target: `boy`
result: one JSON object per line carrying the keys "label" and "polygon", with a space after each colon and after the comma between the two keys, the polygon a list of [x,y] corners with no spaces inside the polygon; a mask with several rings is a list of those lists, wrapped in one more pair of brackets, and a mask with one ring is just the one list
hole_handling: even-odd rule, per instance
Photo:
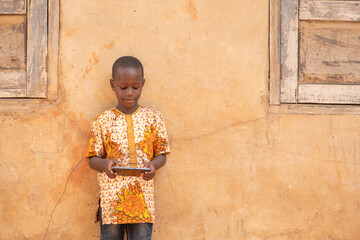
{"label": "boy", "polygon": [[[115,61],[112,68],[112,78],[110,82],[111,87],[115,93],[118,103],[117,107],[101,113],[92,123],[91,134],[87,156],[91,168],[98,171],[98,180],[100,187],[100,206],[99,210],[101,230],[101,239],[124,239],[124,231],[130,240],[138,240],[151,239],[152,227],[155,220],[154,197],[154,186],[153,179],[157,169],[161,168],[166,162],[166,155],[170,152],[164,120],[160,112],[148,107],[139,106],[138,102],[145,82],[143,67],[140,61],[134,57],[124,56]],[[131,167],[145,167],[150,168],[150,172],[143,173],[141,177],[129,176],[120,176],[112,170],[112,166]]]}

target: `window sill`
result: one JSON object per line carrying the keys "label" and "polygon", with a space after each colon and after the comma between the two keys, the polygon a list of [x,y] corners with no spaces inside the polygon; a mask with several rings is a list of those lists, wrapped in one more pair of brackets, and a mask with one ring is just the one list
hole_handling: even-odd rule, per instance
{"label": "window sill", "polygon": [[315,115],[360,115],[360,105],[330,105],[310,104],[283,104],[279,105],[270,105],[268,109],[268,114],[294,114]]}

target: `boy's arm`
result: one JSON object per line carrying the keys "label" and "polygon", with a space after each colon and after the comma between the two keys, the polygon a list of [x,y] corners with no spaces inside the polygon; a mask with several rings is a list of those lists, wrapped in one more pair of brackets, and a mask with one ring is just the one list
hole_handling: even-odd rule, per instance
{"label": "boy's arm", "polygon": [[157,169],[158,169],[165,165],[166,161],[166,154],[159,154],[161,155],[157,155],[152,161],[145,164],[145,167],[150,168],[150,172],[146,172],[142,174],[142,178],[147,181],[153,179],[155,175]]}
{"label": "boy's arm", "polygon": [[112,167],[116,165],[116,164],[120,164],[122,163],[118,160],[112,159],[103,159],[99,157],[96,156],[89,158],[89,167],[100,172],[105,172],[108,177],[111,178],[115,178],[117,175],[117,173],[113,171],[112,172]]}

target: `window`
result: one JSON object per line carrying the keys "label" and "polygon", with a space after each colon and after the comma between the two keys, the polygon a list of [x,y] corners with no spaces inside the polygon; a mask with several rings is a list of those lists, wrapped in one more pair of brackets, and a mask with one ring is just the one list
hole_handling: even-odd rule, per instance
{"label": "window", "polygon": [[[58,2],[49,0],[0,0],[0,98],[52,98],[54,94],[54,87],[56,90],[57,75],[58,26]],[[49,58],[57,63],[52,65],[50,71],[56,74],[52,76],[48,76],[48,68]],[[48,45],[52,47],[50,54]],[[48,29],[53,31],[48,35]]]}
{"label": "window", "polygon": [[356,105],[360,104],[360,1],[312,0],[270,0],[270,105],[293,104],[337,104]]}

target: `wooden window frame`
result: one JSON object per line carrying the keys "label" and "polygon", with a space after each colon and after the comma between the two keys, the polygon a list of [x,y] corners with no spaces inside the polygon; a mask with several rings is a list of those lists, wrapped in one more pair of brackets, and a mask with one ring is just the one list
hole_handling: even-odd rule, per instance
{"label": "wooden window frame", "polygon": [[[281,51],[281,34],[285,34],[281,32],[281,9],[289,6],[289,1],[287,0],[287,4],[283,4],[283,0],[270,0],[269,23],[269,113],[304,114],[360,114],[360,105],[348,105],[312,103],[313,104],[299,103],[293,98],[297,98],[297,82],[293,81],[284,83],[281,79],[281,75],[289,74],[289,72],[298,73],[298,59],[293,57],[285,60],[289,69],[282,69],[281,63],[285,61]],[[321,2],[313,2],[311,8],[305,8],[298,4],[299,0],[293,0],[291,8],[284,11],[289,11],[295,19],[301,13],[301,19],[314,18],[314,12],[318,13],[327,8],[333,9],[337,9],[336,13],[332,17],[333,20],[343,20],[351,15],[354,8],[350,6],[338,12],[339,7],[336,2],[327,1]],[[298,51],[298,22],[287,19],[285,22],[291,30],[285,38],[289,39],[286,47],[288,51],[293,51],[297,57]],[[317,17],[318,20],[323,20],[322,16],[328,18],[325,11]],[[284,88],[294,90],[285,94],[280,91]],[[354,18],[348,19],[359,21],[357,13]],[[350,1],[349,4],[355,4]],[[332,91],[328,91],[330,95]],[[294,76],[289,77],[294,79]],[[307,87],[305,85],[301,87]]]}
{"label": "wooden window frame", "polygon": [[6,101],[19,102],[17,101],[12,101],[18,99],[29,100],[38,100],[55,101],[57,97],[58,67],[59,39],[59,0],[26,0],[26,8],[23,7],[14,9],[11,14],[26,14],[27,27],[26,36],[26,89],[0,89],[0,102],[3,103]]}

